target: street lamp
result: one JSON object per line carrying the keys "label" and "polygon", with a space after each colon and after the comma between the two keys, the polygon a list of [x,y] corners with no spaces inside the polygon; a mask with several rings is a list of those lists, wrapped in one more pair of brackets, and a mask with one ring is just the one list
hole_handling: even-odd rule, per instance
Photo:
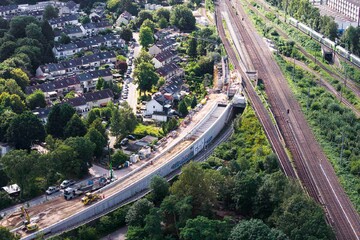
{"label": "street lamp", "polygon": [[113,178],[113,171],[111,158],[110,145],[110,141],[107,142],[108,150],[109,165],[110,171],[110,182]]}

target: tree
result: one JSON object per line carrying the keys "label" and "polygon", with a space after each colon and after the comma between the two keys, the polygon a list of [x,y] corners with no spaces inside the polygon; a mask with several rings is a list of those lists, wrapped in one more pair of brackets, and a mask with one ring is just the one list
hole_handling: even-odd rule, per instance
{"label": "tree", "polygon": [[180,113],[182,117],[185,117],[188,113],[188,111],[185,101],[181,100],[183,101],[180,101],[178,108],[178,112]]}
{"label": "tree", "polygon": [[11,110],[1,110],[0,113],[0,141],[6,141],[6,136],[7,130],[13,118],[14,118],[18,115]]}
{"label": "tree", "polygon": [[74,177],[78,176],[81,171],[81,161],[76,157],[77,155],[74,149],[70,146],[68,146],[63,144],[59,146],[50,154],[50,161],[56,166],[56,170],[63,174],[64,176],[69,177]]}
{"label": "tree", "polygon": [[192,0],[190,1],[194,4],[196,4],[196,6],[200,6],[201,2],[201,0]]}
{"label": "tree", "polygon": [[38,107],[42,108],[46,107],[46,102],[44,93],[40,90],[35,90],[34,92],[26,97],[26,103],[28,107],[32,110]]}
{"label": "tree", "polygon": [[30,149],[33,142],[38,141],[44,141],[45,137],[45,131],[44,127],[41,122],[33,113],[29,112],[25,112],[14,117],[10,123],[9,127],[7,131],[7,138],[8,142],[14,146],[19,149]]}
{"label": "tree", "polygon": [[25,110],[25,105],[18,95],[14,94],[10,94],[6,92],[2,92],[4,93],[0,94],[0,104],[5,108],[6,108],[10,109],[16,113],[20,114],[21,113]]}
{"label": "tree", "polygon": [[188,42],[187,54],[191,57],[196,58],[197,56],[197,42],[196,38],[190,37],[189,41]]}
{"label": "tree", "polygon": [[11,71],[6,71],[6,73],[4,73],[5,77],[9,79],[14,79],[19,86],[20,86],[22,90],[25,90],[26,86],[28,86],[30,82],[29,78],[25,72],[22,69],[18,68],[17,68],[8,69]]}
{"label": "tree", "polygon": [[0,18],[0,29],[7,30],[9,28],[9,24],[7,20],[6,20],[1,17]]}
{"label": "tree", "polygon": [[0,50],[0,61],[3,61],[10,57],[14,52],[17,46],[16,45],[13,41],[8,41],[2,44],[1,43]]}
{"label": "tree", "polygon": [[152,21],[153,19],[152,14],[151,12],[146,10],[143,10],[138,13],[137,22],[137,27],[140,27],[146,19],[148,19]]}
{"label": "tree", "polygon": [[51,5],[47,5],[44,10],[43,17],[44,20],[49,20],[54,18],[58,18],[58,10]]}
{"label": "tree", "polygon": [[157,21],[160,21],[160,19],[164,18],[168,23],[170,19],[170,12],[169,10],[164,8],[161,8],[157,10],[155,14],[155,17]]}
{"label": "tree", "polygon": [[180,235],[181,239],[186,240],[195,240],[199,239],[214,240],[227,240],[229,236],[230,224],[225,221],[211,220],[206,217],[202,216],[195,217],[197,218],[187,220],[185,227],[181,229]]}
{"label": "tree", "polygon": [[139,38],[140,44],[141,44],[143,48],[147,49],[149,46],[150,45],[154,43],[154,39],[152,30],[148,27],[145,26],[140,28]]}
{"label": "tree", "polygon": [[94,150],[94,154],[96,157],[100,157],[101,156],[103,152],[103,148],[106,146],[107,142],[106,138],[97,130],[94,128],[90,128],[85,136],[87,138],[96,145]]}
{"label": "tree", "polygon": [[152,63],[142,62],[135,69],[134,76],[135,74],[136,81],[139,86],[140,91],[144,92],[149,91],[151,90],[153,86],[157,84],[159,77],[157,73],[156,72],[155,67],[151,64]]}
{"label": "tree", "polygon": [[156,24],[151,20],[147,19],[142,23],[141,27],[149,27],[152,31],[153,33],[156,27]]}
{"label": "tree", "polygon": [[123,164],[127,161],[129,160],[129,156],[126,154],[122,152],[124,151],[118,150],[120,151],[116,151],[111,157],[112,165],[114,167],[118,167]]}
{"label": "tree", "polygon": [[101,112],[99,108],[93,108],[88,112],[87,117],[87,124],[88,126],[93,123],[96,119],[101,118]]}
{"label": "tree", "polygon": [[27,25],[31,24],[32,23],[36,23],[38,22],[36,18],[31,16],[17,16],[13,18],[12,18],[10,22],[10,26],[9,33],[16,38],[16,39],[25,37],[26,35],[25,29]]}
{"label": "tree", "polygon": [[[242,221],[233,228],[230,235],[229,240],[259,240],[257,239],[266,240],[275,240],[273,239],[282,240],[287,240],[289,239],[286,235],[279,231],[274,229],[271,229],[259,219],[251,219],[249,220],[244,220]],[[307,238],[303,238],[301,239],[305,239]]]}
{"label": "tree", "polygon": [[334,21],[333,20],[328,22],[325,29],[325,33],[330,39],[334,41],[337,37],[338,29],[338,24]]}
{"label": "tree", "polygon": [[81,227],[80,227],[78,232],[79,238],[79,240],[98,240],[99,238],[96,229],[94,227],[90,227],[85,226]]}
{"label": "tree", "polygon": [[46,127],[47,133],[57,138],[62,138],[64,135],[64,129],[66,125],[70,120],[75,113],[75,109],[71,106],[69,104],[65,103],[66,104],[58,104],[53,107],[52,108],[49,113]]}
{"label": "tree", "polygon": [[133,226],[144,227],[145,223],[145,218],[148,213],[149,215],[150,209],[154,207],[154,205],[146,199],[144,198],[135,202],[130,208],[126,216],[126,221],[128,225]]}
{"label": "tree", "polygon": [[77,159],[81,160],[80,169],[79,173],[77,174],[80,178],[81,177],[87,174],[88,172],[89,167],[91,166],[91,162],[93,157],[95,148],[95,144],[88,139],[84,137],[71,137],[66,139],[63,143],[65,145],[70,147],[75,151],[76,157]]}
{"label": "tree", "polygon": [[288,235],[290,239],[335,239],[334,234],[330,227],[326,224],[323,211],[313,200],[303,195],[296,194],[285,200],[281,206],[281,215],[275,217],[276,226],[286,234]]}
{"label": "tree", "polygon": [[42,29],[41,28],[38,24],[32,23],[28,25],[27,25],[25,29],[27,39],[28,38],[35,39],[41,42],[42,40],[43,42],[44,37],[42,33]]}
{"label": "tree", "polygon": [[94,128],[100,132],[104,137],[106,140],[107,138],[107,136],[106,129],[100,118],[96,118],[90,125],[90,128]]}
{"label": "tree", "polygon": [[120,32],[120,37],[127,42],[129,42],[133,37],[133,35],[131,29],[127,27],[123,27]]}
{"label": "tree", "polygon": [[104,79],[101,77],[100,76],[96,84],[96,90],[102,90],[104,85]]}
{"label": "tree", "polygon": [[80,137],[84,136],[87,132],[87,129],[81,118],[79,117],[77,113],[75,113],[70,120],[66,125],[64,129],[64,137],[66,138],[71,137],[75,137],[80,136]]}
{"label": "tree", "polygon": [[153,65],[152,61],[153,57],[153,56],[150,55],[146,50],[142,49],[138,57],[134,60],[135,68],[137,68],[140,64],[144,62],[149,63]]}
{"label": "tree", "polygon": [[158,22],[158,27],[162,29],[166,28],[168,26],[168,22],[165,18],[161,18]]}
{"label": "tree", "polygon": [[145,223],[144,230],[146,233],[147,238],[156,240],[157,238],[158,240],[162,239],[161,219],[162,217],[160,212],[158,208],[152,208],[149,213],[145,218]]}
{"label": "tree", "polygon": [[82,23],[83,25],[86,24],[90,23],[91,21],[90,17],[86,15],[80,18],[81,25]]}
{"label": "tree", "polygon": [[195,95],[194,94],[191,104],[191,108],[195,108],[197,105],[197,99]]}
{"label": "tree", "polygon": [[112,110],[112,114],[111,118],[110,123],[111,134],[116,137],[117,140],[120,135],[121,135],[122,131],[122,129],[120,113],[119,109],[116,108]]}
{"label": "tree", "polygon": [[0,226],[0,239],[13,240],[18,240],[21,238],[17,236],[9,231],[6,227]]}
{"label": "tree", "polygon": [[153,204],[158,204],[162,202],[162,201],[169,193],[169,183],[164,178],[157,175],[155,175],[152,179],[150,184],[150,188],[152,191],[151,195],[152,197],[152,201],[155,203]]}
{"label": "tree", "polygon": [[61,33],[60,37],[58,41],[60,44],[69,44],[71,42],[71,38],[67,35],[65,33]]}
{"label": "tree", "polygon": [[243,214],[250,214],[253,210],[254,197],[255,197],[261,181],[260,177],[256,174],[248,172],[240,172],[236,175],[235,179],[235,183],[233,199],[235,203],[235,206],[236,210],[237,210]]}
{"label": "tree", "polygon": [[54,39],[54,32],[51,26],[48,22],[49,21],[44,21],[41,23],[42,33],[43,35],[47,41],[47,42],[52,43],[53,43]]}
{"label": "tree", "polygon": [[14,182],[18,184],[21,190],[20,193],[20,197],[23,198],[24,194],[27,194],[30,189],[30,187],[33,182],[35,176],[33,168],[36,164],[38,157],[39,159],[39,154],[33,151],[29,153],[25,150],[12,150],[1,158],[1,163],[3,166],[4,171],[9,178]]}
{"label": "tree", "polygon": [[171,188],[171,193],[175,195],[179,198],[182,198],[188,196],[192,196],[192,202],[193,210],[194,214],[199,213],[205,214],[209,214],[209,212],[216,202],[216,200],[218,193],[218,186],[214,184],[212,180],[215,176],[216,171],[213,171],[211,176],[203,169],[201,168],[200,164],[194,162],[190,162],[189,164],[182,168],[182,173],[179,178],[179,180],[174,183]]}
{"label": "tree", "polygon": [[132,133],[135,129],[138,122],[137,121],[135,114],[133,113],[133,109],[125,102],[126,103],[122,103],[120,107],[121,125],[121,133],[122,135],[126,135]]}
{"label": "tree", "polygon": [[181,30],[194,30],[196,21],[194,16],[193,15],[191,10],[184,5],[179,5],[174,7],[171,13],[170,20],[171,25],[175,25],[177,27]]}

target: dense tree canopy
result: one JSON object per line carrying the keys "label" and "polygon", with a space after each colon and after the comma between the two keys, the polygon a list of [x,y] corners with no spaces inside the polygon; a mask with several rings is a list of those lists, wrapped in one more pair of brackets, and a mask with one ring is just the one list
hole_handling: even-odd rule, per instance
{"label": "dense tree canopy", "polygon": [[170,22],[171,24],[176,26],[177,27],[181,30],[185,30],[186,31],[195,29],[195,25],[196,21],[194,16],[193,15],[191,10],[184,5],[176,5],[172,10],[170,18]]}
{"label": "dense tree canopy", "polygon": [[139,84],[139,88],[141,92],[151,91],[152,87],[158,83],[159,77],[155,70],[155,67],[150,63],[147,62],[143,62],[136,66],[134,74],[135,74],[136,82]]}

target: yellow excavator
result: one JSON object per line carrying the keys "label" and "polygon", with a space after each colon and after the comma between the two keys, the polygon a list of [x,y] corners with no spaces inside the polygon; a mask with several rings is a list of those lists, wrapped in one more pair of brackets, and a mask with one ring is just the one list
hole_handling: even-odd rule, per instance
{"label": "yellow excavator", "polygon": [[87,193],[86,194],[81,200],[84,205],[88,205],[92,203],[93,202],[98,201],[96,200],[100,199],[100,196],[98,194],[90,193],[91,192]]}
{"label": "yellow excavator", "polygon": [[38,229],[38,225],[35,223],[31,223],[29,214],[28,213],[26,209],[22,206],[21,208],[22,214],[25,218],[24,223],[24,230],[28,232],[32,232],[37,230]]}

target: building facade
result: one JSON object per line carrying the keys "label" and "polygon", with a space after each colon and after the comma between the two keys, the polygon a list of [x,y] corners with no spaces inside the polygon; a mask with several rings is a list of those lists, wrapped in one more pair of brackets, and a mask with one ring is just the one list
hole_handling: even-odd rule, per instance
{"label": "building facade", "polygon": [[348,17],[352,20],[356,22],[357,22],[358,27],[360,24],[360,1],[358,0],[327,0],[327,5],[331,8]]}

